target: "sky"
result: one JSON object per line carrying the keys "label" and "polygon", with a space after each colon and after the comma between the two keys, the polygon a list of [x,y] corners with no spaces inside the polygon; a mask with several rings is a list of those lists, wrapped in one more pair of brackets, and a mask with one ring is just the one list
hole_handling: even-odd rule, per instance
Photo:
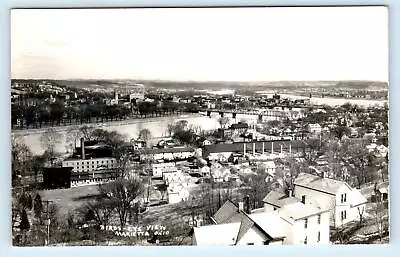
{"label": "sky", "polygon": [[11,78],[83,79],[134,79],[194,81],[257,81],[302,80],[367,80],[388,81],[389,64],[388,31],[388,10],[384,7],[288,7],[283,8],[239,8],[107,9],[39,9],[11,10]]}

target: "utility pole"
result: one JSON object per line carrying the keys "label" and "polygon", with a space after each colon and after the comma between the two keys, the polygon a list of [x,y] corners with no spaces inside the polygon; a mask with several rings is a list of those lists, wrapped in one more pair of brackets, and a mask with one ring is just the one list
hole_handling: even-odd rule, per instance
{"label": "utility pole", "polygon": [[41,201],[46,203],[46,218],[44,222],[47,227],[46,234],[45,246],[47,246],[49,245],[50,233],[50,225],[49,208],[49,203],[50,203],[54,202],[50,200],[43,200],[45,201]]}

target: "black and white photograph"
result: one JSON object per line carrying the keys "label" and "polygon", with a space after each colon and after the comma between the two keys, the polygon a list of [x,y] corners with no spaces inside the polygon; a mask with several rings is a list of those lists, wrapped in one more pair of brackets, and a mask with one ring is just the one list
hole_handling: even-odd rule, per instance
{"label": "black and white photograph", "polygon": [[309,245],[390,244],[389,119],[389,12],[386,6],[309,7],[127,8],[11,9],[11,95],[11,171],[12,245],[19,247],[44,246],[231,246]]}

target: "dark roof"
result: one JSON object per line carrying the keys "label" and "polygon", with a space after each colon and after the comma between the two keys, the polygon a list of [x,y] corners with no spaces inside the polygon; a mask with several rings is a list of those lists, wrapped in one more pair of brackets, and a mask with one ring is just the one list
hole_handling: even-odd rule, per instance
{"label": "dark roof", "polygon": [[271,152],[272,148],[272,144],[273,142],[274,151],[279,153],[281,145],[285,151],[288,151],[290,144],[292,150],[306,148],[306,143],[302,141],[278,141],[268,141],[246,142],[238,142],[230,144],[221,144],[207,145],[203,147],[204,151],[208,153],[225,152],[243,152],[244,144],[246,144],[246,151],[252,151],[253,143],[255,144],[255,148],[257,152],[262,152],[262,143],[264,143],[264,152]]}
{"label": "dark roof", "polygon": [[183,147],[181,148],[162,148],[146,149],[141,152],[141,154],[151,154],[166,153],[170,153],[187,152],[193,152],[194,150],[193,148],[189,147]]}
{"label": "dark roof", "polygon": [[297,198],[293,197],[289,197],[284,193],[279,192],[275,191],[271,191],[271,192],[267,194],[267,195],[263,200],[263,202],[270,204],[271,204],[280,208],[288,204],[300,202],[301,201]]}
{"label": "dark roof", "polygon": [[246,123],[240,123],[236,124],[233,124],[229,127],[232,129],[246,129],[248,128],[248,124]]}
{"label": "dark roof", "polygon": [[274,191],[272,191],[268,193],[267,196],[264,197],[263,202],[269,203],[275,205],[276,205],[277,201],[278,201],[286,197],[286,194],[282,192]]}
{"label": "dark roof", "polygon": [[227,200],[214,215],[213,218],[217,224],[230,223],[234,222],[238,222],[242,220],[243,213],[239,211],[239,207],[231,201]]}

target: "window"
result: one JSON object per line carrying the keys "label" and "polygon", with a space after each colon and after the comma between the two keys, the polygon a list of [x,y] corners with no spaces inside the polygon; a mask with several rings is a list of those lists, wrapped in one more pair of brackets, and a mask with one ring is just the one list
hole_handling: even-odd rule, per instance
{"label": "window", "polygon": [[317,242],[320,242],[320,239],[321,235],[320,230],[318,233]]}
{"label": "window", "polygon": [[247,245],[254,245],[254,243],[247,243]]}
{"label": "window", "polygon": [[341,194],[341,203],[345,203],[346,202],[347,194],[345,193],[346,194]]}
{"label": "window", "polygon": [[321,214],[319,214],[318,217],[318,224],[321,224]]}
{"label": "window", "polygon": [[307,228],[308,224],[308,219],[307,218],[305,219],[304,228]]}
{"label": "window", "polygon": [[303,194],[301,202],[304,204],[305,204],[305,200],[306,196],[304,195]]}
{"label": "window", "polygon": [[341,219],[342,221],[346,219],[346,210],[342,211],[341,212]]}
{"label": "window", "polygon": [[307,235],[304,240],[304,244],[307,244]]}

